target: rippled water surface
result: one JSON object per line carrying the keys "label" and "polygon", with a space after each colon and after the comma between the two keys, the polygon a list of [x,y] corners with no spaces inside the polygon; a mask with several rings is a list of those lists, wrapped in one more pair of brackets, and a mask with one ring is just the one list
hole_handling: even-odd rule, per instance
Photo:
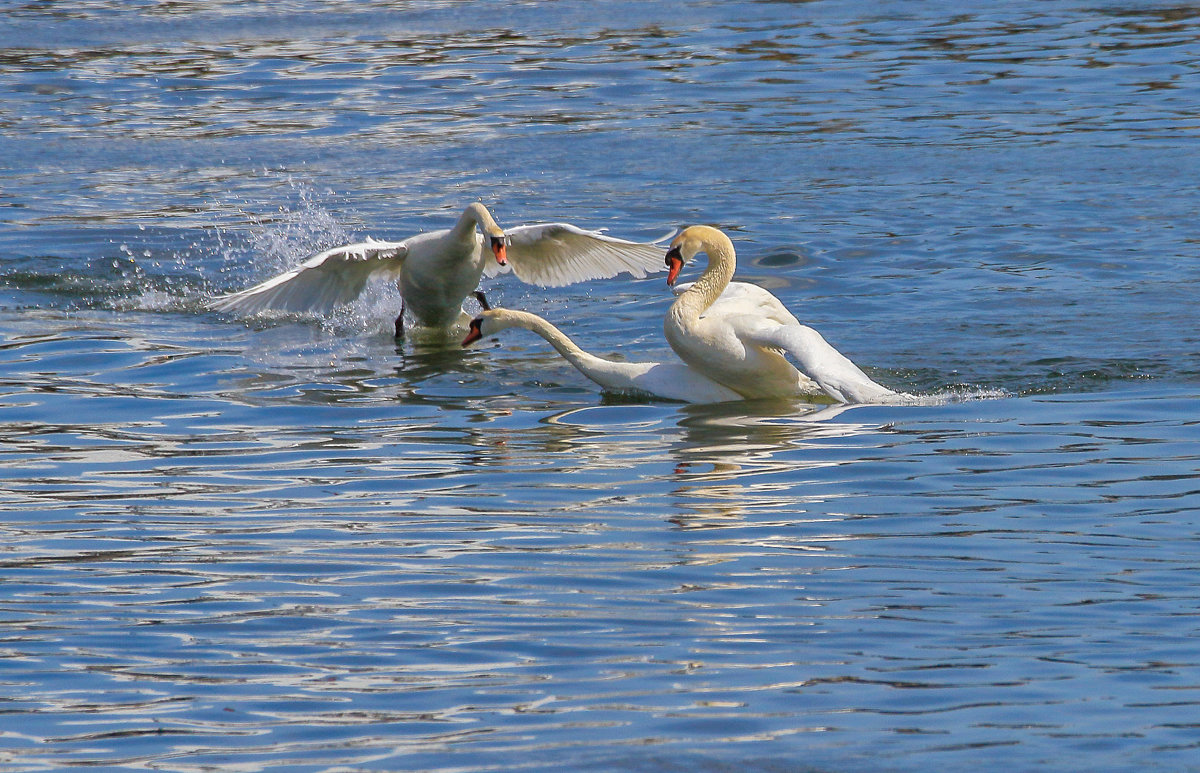
{"label": "rippled water surface", "polygon": [[[85,767],[168,770],[600,770],[661,771],[1200,770],[1198,332],[1200,10],[1159,2],[579,2],[63,1],[6,3],[0,10],[0,578],[0,767],[13,772]],[[602,394],[534,337],[516,330],[473,350],[392,339],[398,295],[383,285],[331,318],[235,318],[205,311],[204,299],[260,280],[325,246],[446,227],[469,200],[484,200],[503,224],[557,220],[645,239],[697,221],[719,225],[736,240],[740,278],[764,285],[884,384],[940,398],[922,405],[822,408],[783,400],[687,406]],[[634,360],[669,357],[660,322],[670,300],[661,275],[542,290],[503,276],[484,285],[493,302],[544,314],[597,354]]]}

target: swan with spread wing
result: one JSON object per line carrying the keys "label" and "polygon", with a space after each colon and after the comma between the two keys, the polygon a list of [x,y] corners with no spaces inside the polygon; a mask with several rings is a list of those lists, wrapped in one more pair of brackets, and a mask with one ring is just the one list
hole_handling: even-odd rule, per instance
{"label": "swan with spread wing", "polygon": [[462,301],[473,292],[485,309],[489,306],[478,286],[482,276],[499,274],[509,266],[519,279],[535,285],[555,287],[628,273],[638,279],[663,267],[663,249],[660,245],[623,240],[563,223],[544,223],[501,229],[483,203],[469,204],[453,228],[420,234],[399,242],[371,241],[328,249],[309,258],[296,267],[245,290],[218,297],[209,303],[211,309],[248,315],[267,310],[323,314],[358,297],[372,276],[394,276],[402,298],[402,310],[396,321],[396,336],[403,336],[406,311],[419,328],[446,329],[465,325],[472,318],[462,309]]}

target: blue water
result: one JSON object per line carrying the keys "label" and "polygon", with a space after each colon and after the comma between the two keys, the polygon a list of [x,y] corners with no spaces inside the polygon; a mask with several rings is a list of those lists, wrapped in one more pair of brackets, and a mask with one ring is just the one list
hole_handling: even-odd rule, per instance
{"label": "blue water", "polygon": [[[0,398],[0,768],[19,772],[80,767],[147,770],[678,771],[1199,770],[1200,338],[1200,152],[1200,10],[1159,2],[682,2],[136,2],[64,0],[0,5]],[[330,318],[235,318],[205,311],[206,298],[256,282],[326,246],[442,228],[476,198],[507,225],[556,219],[645,239],[697,221],[719,225],[735,238],[741,280],[761,283],[885,385],[951,400],[821,411],[788,400],[689,406],[604,395],[533,336],[516,330],[471,350],[393,340],[397,293],[384,285]],[[634,359],[669,357],[660,322],[671,299],[661,275],[543,290],[503,277],[484,284],[493,303],[542,313],[596,354]]]}

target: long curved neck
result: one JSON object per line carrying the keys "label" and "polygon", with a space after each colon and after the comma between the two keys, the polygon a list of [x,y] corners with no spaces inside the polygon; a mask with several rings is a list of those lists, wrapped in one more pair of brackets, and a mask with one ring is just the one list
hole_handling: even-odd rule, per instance
{"label": "long curved neck", "polygon": [[598,359],[583,350],[561,331],[551,323],[536,315],[524,312],[514,311],[507,311],[507,320],[511,326],[520,327],[530,331],[542,337],[565,359],[578,368],[580,359]]}
{"label": "long curved neck", "polygon": [[486,233],[490,229],[497,231],[498,227],[490,213],[481,203],[473,202],[465,208],[457,223],[451,230],[452,234],[459,239],[473,238],[477,227]]}
{"label": "long curved neck", "polygon": [[681,294],[672,306],[672,313],[690,317],[697,317],[716,301],[732,280],[735,267],[735,252],[732,243],[722,234],[716,232],[717,236],[705,240],[702,247],[709,257],[706,269],[687,291]]}
{"label": "long curved neck", "polygon": [[508,310],[505,315],[505,324],[526,329],[542,337],[570,364],[586,376],[605,387],[618,389],[628,387],[630,379],[640,373],[642,368],[633,363],[615,362],[598,357],[583,350],[551,323],[534,314],[512,310]]}

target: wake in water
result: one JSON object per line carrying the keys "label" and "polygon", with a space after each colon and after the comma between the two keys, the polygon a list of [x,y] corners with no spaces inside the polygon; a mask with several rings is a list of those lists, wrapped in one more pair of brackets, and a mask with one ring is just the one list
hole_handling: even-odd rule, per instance
{"label": "wake in water", "polygon": [[1011,392],[1003,389],[990,387],[957,386],[928,394],[912,393],[898,393],[892,398],[867,403],[863,405],[891,405],[932,406],[983,400],[1004,399],[1015,395]]}

